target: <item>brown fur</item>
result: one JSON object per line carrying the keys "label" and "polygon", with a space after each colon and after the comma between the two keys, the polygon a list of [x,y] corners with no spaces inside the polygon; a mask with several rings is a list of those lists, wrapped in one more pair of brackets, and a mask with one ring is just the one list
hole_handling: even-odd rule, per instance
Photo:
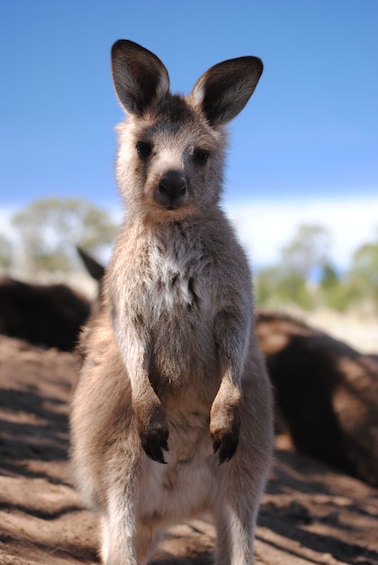
{"label": "brown fur", "polygon": [[118,96],[129,117],[119,128],[120,145],[117,163],[117,180],[126,205],[125,217],[104,282],[103,308],[84,330],[80,345],[84,360],[72,405],[72,458],[76,481],[88,505],[99,510],[103,518],[104,533],[101,552],[105,565],[132,565],[145,562],[160,533],[169,525],[207,511],[213,515],[219,533],[216,551],[217,565],[248,565],[253,561],[253,533],[260,499],[269,469],[272,445],[272,422],[270,389],[263,361],[256,344],[250,271],[244,253],[219,205],[222,184],[225,136],[222,126],[239,113],[249,100],[263,68],[259,59],[248,57],[230,60],[213,67],[198,80],[189,98],[169,94],[168,71],[155,55],[130,41],[119,41],[112,47],[113,76]]}

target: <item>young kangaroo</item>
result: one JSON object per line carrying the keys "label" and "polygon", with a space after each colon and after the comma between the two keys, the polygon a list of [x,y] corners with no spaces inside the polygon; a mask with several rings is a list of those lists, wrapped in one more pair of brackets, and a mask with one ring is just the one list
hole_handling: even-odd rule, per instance
{"label": "young kangaroo", "polygon": [[112,48],[113,78],[117,95],[129,118],[118,127],[120,144],[117,163],[117,178],[126,208],[125,217],[104,282],[102,309],[83,331],[80,348],[84,359],[73,400],[71,418],[73,466],[76,482],[87,504],[101,513],[103,520],[102,560],[105,565],[133,565],[146,563],[155,542],[166,527],[203,513],[212,514],[217,530],[216,565],[247,565],[253,562],[253,540],[257,511],[269,469],[272,443],[271,395],[264,363],[256,343],[250,272],[247,259],[219,205],[222,184],[225,141],[223,126],[242,110],[255,88],[262,71],[262,62],[254,57],[241,57],[215,65],[199,78],[188,98],[170,94],[167,69],[153,53],[130,41],[120,40]]}

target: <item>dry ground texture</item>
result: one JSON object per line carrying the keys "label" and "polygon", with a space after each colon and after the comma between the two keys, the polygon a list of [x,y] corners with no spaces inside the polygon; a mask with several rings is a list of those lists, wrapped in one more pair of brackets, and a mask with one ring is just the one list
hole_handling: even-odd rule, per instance
{"label": "dry ground texture", "polygon": [[[99,563],[96,552],[97,538],[97,518],[81,507],[79,498],[71,486],[69,467],[67,460],[68,438],[67,414],[71,388],[76,375],[76,360],[73,354],[32,347],[21,341],[0,335],[0,565],[66,565]],[[256,544],[256,565],[352,564],[359,565],[378,565],[378,491],[329,467],[293,452],[284,436],[277,437],[276,457],[269,484],[261,509]],[[214,536],[212,525],[204,520],[172,528],[150,565],[206,565],[212,563],[211,553]]]}

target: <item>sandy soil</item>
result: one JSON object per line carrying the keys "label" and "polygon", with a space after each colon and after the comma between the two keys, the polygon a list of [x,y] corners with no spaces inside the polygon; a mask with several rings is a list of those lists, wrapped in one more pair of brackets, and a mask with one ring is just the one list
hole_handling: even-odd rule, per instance
{"label": "sandy soil", "polygon": [[[71,486],[67,459],[68,437],[67,412],[71,388],[76,375],[76,361],[72,354],[34,348],[20,341],[0,336],[0,565],[66,565],[98,563],[96,551],[98,534],[97,517],[81,507],[79,498]],[[293,452],[286,437],[281,435],[277,440],[276,456],[268,488],[261,508],[256,540],[256,565],[352,564],[359,565],[378,565],[378,491],[317,462]],[[152,560],[150,565],[204,565],[212,563],[211,553],[214,539],[213,526],[208,522],[200,520],[172,529]]]}

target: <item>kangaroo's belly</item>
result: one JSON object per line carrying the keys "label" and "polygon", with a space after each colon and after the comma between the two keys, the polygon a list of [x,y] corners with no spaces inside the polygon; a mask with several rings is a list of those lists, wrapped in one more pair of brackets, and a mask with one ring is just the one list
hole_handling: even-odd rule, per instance
{"label": "kangaroo's belly", "polygon": [[216,494],[217,483],[215,475],[217,472],[216,461],[212,452],[212,446],[208,430],[199,437],[188,438],[188,446],[177,444],[178,438],[175,433],[170,431],[169,452],[165,453],[166,465],[159,464],[145,457],[143,459],[138,502],[138,520],[144,525],[153,529],[195,516],[208,511],[213,505]]}

